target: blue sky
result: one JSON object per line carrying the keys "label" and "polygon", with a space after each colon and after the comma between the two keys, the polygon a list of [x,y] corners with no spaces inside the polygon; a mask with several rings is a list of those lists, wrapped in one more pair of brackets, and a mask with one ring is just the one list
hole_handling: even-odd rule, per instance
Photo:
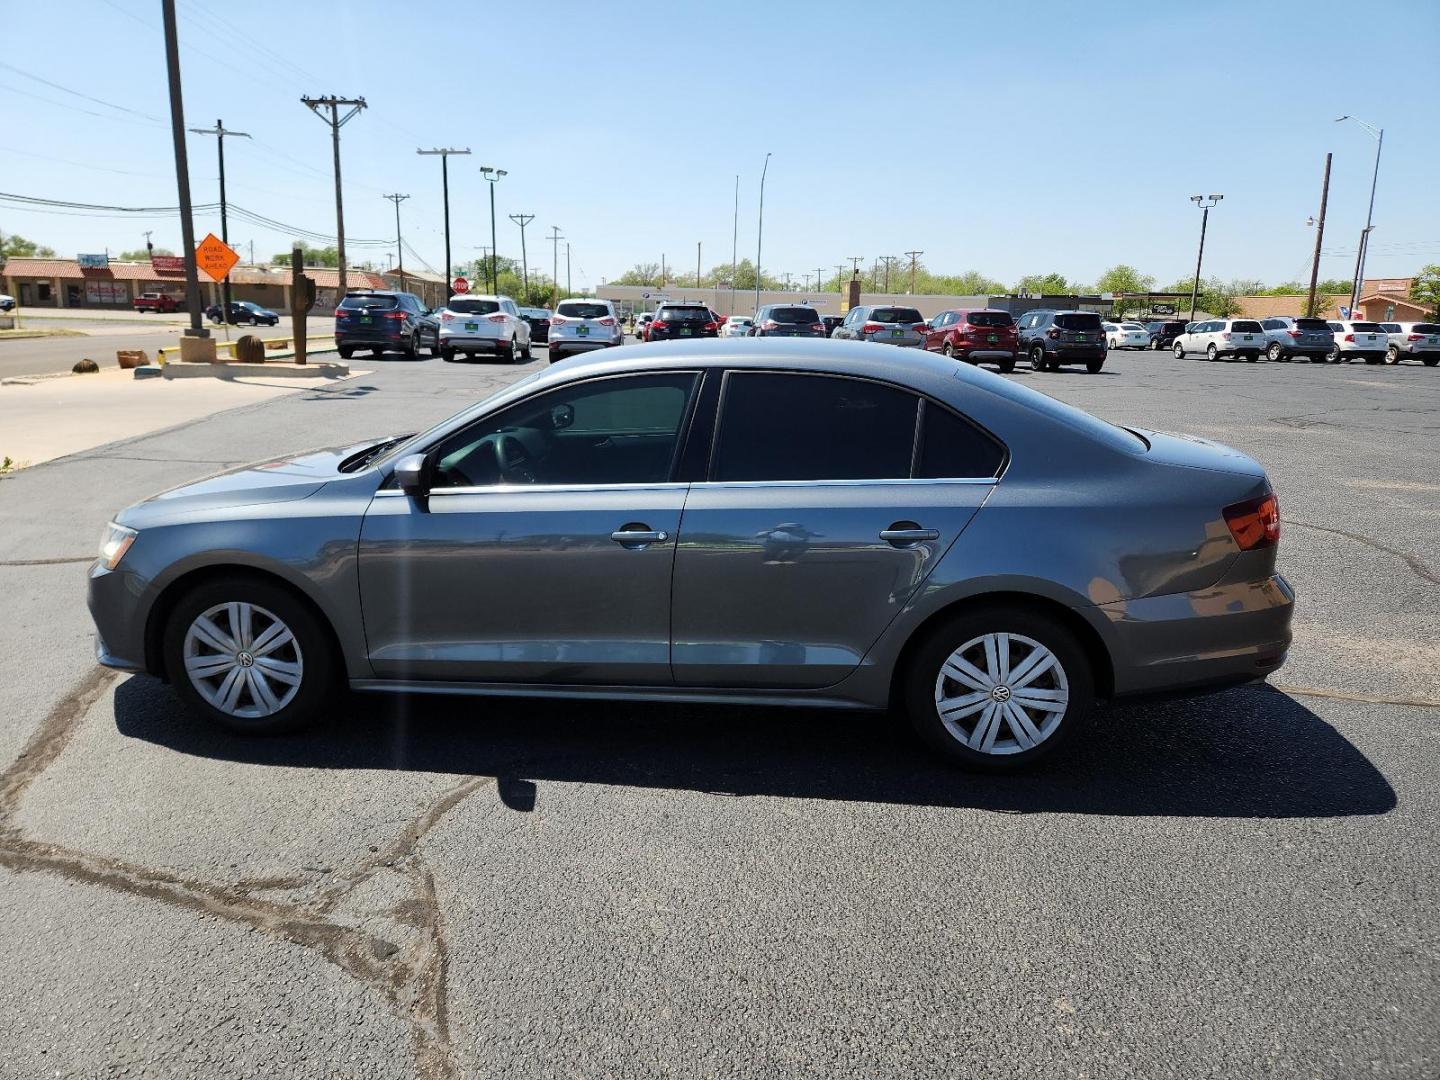
{"label": "blue sky", "polygon": [[[1010,284],[1023,273],[1057,271],[1084,282],[1122,261],[1167,282],[1192,272],[1200,216],[1190,194],[1223,192],[1207,241],[1206,274],[1280,281],[1307,275],[1325,152],[1335,153],[1322,276],[1348,278],[1364,216],[1375,143],[1359,126],[1332,122],[1346,112],[1386,128],[1369,276],[1403,275],[1440,258],[1440,113],[1435,109],[1440,2],[1167,4],[754,3],[653,5],[370,3],[178,2],[187,127],[224,123],[257,139],[226,141],[230,201],[280,221],[328,233],[335,229],[328,129],[297,100],[302,94],[364,96],[372,106],[342,131],[347,233],[362,240],[393,237],[393,209],[382,193],[410,193],[402,209],[406,239],[435,268],[443,262],[439,160],[415,155],[417,146],[470,145],[474,156],[451,158],[452,230],[457,260],[490,242],[488,195],[476,169],[486,163],[509,170],[496,191],[501,253],[519,255],[519,233],[506,214],[530,212],[529,263],[550,267],[544,233],[557,224],[573,245],[574,284],[594,284],[644,260],[693,268],[699,241],[706,267],[730,260],[735,175],[740,174],[740,255],[754,258],[759,170],[769,150],[764,266],[793,274],[917,248],[934,271],[977,270]],[[0,4],[5,46],[0,65],[0,190],[90,203],[173,206],[175,198],[159,0],[102,0],[23,5]],[[49,214],[0,206],[0,226],[69,253],[140,247],[147,228],[157,244],[179,248],[179,222]],[[214,139],[190,136],[192,191],[197,201],[215,200]],[[288,233],[232,223],[232,240],[265,256],[289,247]],[[384,260],[385,248],[355,247],[351,257]],[[100,105],[20,72],[109,103]]]}

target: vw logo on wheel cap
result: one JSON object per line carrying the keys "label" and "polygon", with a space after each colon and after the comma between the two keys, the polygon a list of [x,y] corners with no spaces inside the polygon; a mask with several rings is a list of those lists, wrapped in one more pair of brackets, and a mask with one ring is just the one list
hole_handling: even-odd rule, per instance
{"label": "vw logo on wheel cap", "polygon": [[1009,687],[1004,685],[1000,685],[993,688],[990,693],[992,700],[998,703],[1008,702],[1011,697],[1011,691]]}
{"label": "vw logo on wheel cap", "polygon": [[240,667],[247,668],[252,667],[255,661],[253,655],[247,651],[241,651],[237,653],[235,658]]}

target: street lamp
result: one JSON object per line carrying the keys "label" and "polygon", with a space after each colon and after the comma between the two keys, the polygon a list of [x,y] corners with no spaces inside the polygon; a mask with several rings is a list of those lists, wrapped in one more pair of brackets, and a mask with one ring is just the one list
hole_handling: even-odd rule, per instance
{"label": "street lamp", "polygon": [[491,293],[498,295],[498,281],[495,208],[495,184],[498,179],[508,174],[505,170],[482,165],[479,170],[490,185],[490,206],[492,230],[491,261]]}
{"label": "street lamp", "polygon": [[759,196],[759,210],[757,234],[757,256],[756,265],[755,306],[758,311],[762,276],[761,271],[761,256],[763,236],[763,212],[765,179],[768,172],[768,163],[771,153],[767,152],[762,173]]}
{"label": "street lamp", "polygon": [[1373,226],[1373,211],[1381,152],[1383,145],[1384,130],[1348,114],[1337,118],[1335,122],[1352,121],[1360,125],[1373,137],[1377,140],[1377,145],[1366,224],[1362,234],[1357,255],[1357,261],[1352,290],[1350,309],[1351,317],[1355,317],[1363,282],[1364,264],[1368,248],[1368,238]]}
{"label": "street lamp", "polygon": [[1222,200],[1224,196],[1220,194],[1213,194],[1208,196],[1200,195],[1191,196],[1190,200],[1203,210],[1202,225],[1192,295],[1190,315],[1190,321],[1195,322],[1198,296],[1198,290],[1206,231],[1208,223],[1208,211]]}

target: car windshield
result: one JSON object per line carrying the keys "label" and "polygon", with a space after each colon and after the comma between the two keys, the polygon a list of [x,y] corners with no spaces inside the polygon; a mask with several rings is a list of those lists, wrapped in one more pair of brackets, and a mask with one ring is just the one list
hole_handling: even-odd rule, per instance
{"label": "car windshield", "polygon": [[990,328],[1009,327],[1013,325],[1013,317],[1007,312],[980,311],[968,313],[965,317],[965,321],[974,326]]}
{"label": "car windshield", "polygon": [[877,307],[871,311],[870,320],[882,323],[897,323],[912,324],[925,321],[917,309],[905,307]]}
{"label": "car windshield", "polygon": [[460,314],[486,315],[499,312],[501,306],[497,300],[471,298],[454,298],[447,305],[449,311]]}
{"label": "car windshield", "polygon": [[338,307],[343,310],[353,310],[374,309],[385,310],[394,309],[397,305],[397,297],[385,295],[347,295]]}
{"label": "car windshield", "polygon": [[660,321],[671,322],[682,322],[691,321],[706,322],[710,321],[710,311],[703,307],[667,307],[661,309],[657,316]]}
{"label": "car windshield", "polygon": [[557,313],[562,316],[570,318],[589,319],[598,319],[611,315],[607,304],[590,302],[566,301],[558,304]]}
{"label": "car windshield", "polygon": [[771,309],[770,318],[777,323],[809,325],[819,321],[820,317],[813,309],[801,306],[793,307],[778,307]]}
{"label": "car windshield", "polygon": [[1055,325],[1061,329],[1073,331],[1098,331],[1101,327],[1101,320],[1097,314],[1081,312],[1083,313],[1068,313],[1056,315],[1054,319]]}

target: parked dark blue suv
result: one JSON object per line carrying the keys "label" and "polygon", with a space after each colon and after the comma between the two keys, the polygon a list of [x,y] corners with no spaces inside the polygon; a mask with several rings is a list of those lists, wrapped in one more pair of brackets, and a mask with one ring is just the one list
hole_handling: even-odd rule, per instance
{"label": "parked dark blue suv", "polygon": [[377,356],[387,350],[398,350],[413,359],[417,357],[420,340],[433,334],[433,321],[428,319],[429,311],[414,293],[371,290],[350,290],[335,311],[335,341],[340,358],[349,359],[357,348],[371,348]]}

